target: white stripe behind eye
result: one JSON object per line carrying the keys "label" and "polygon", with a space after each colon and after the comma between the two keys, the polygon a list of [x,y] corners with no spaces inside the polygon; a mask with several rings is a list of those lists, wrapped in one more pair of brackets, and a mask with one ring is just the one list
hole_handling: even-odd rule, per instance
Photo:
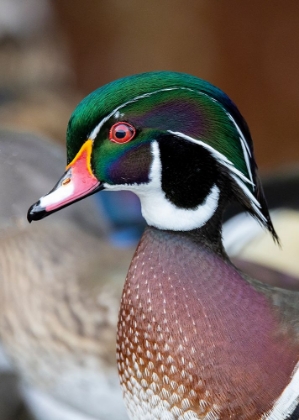
{"label": "white stripe behind eye", "polygon": [[247,151],[247,150],[241,138],[240,140],[242,148],[243,154],[245,161],[247,169],[251,182],[253,183],[253,179],[251,170],[249,157]]}
{"label": "white stripe behind eye", "polygon": [[105,117],[101,120],[99,124],[94,128],[88,137],[93,140],[96,138],[100,130],[106,121],[107,121],[114,115],[115,115],[117,119],[120,114],[119,115],[119,110],[126,106],[139,100],[140,99],[145,98],[158,93],[161,92],[174,90],[183,89],[187,90],[191,90],[192,89],[174,87],[172,88],[166,88],[144,94],[136,97],[122,104],[117,107]]}
{"label": "white stripe behind eye", "polygon": [[232,114],[227,113],[229,119],[232,121],[236,128],[239,134],[240,138],[240,139],[245,145],[248,153],[251,158],[251,152],[249,147],[246,141],[242,132],[237,124],[231,115]]}
{"label": "white stripe behind eye", "polygon": [[250,184],[254,186],[253,182],[249,179],[240,171],[239,171],[227,157],[209,145],[200,140],[195,139],[180,132],[176,132],[169,130],[167,131],[172,134],[182,138],[186,140],[199,145],[203,147],[210,152],[213,157],[222,165],[229,169],[231,176],[238,185],[249,199],[254,210],[262,221],[266,224],[266,219],[260,210],[261,205],[248,188],[245,183]]}
{"label": "white stripe behind eye", "polygon": [[226,113],[228,117],[233,123],[239,134],[239,137],[243,152],[243,154],[246,164],[248,173],[251,180],[253,183],[253,180],[250,163],[251,153],[250,149],[246,141],[242,132],[232,116],[228,113]]}
{"label": "white stripe behind eye", "polygon": [[[117,107],[105,117],[101,120],[99,124],[94,128],[88,137],[93,140],[96,138],[100,130],[107,120],[108,121],[114,114],[117,119],[120,115],[119,110],[130,104],[135,102],[139,100],[153,95],[162,92],[176,90],[185,90],[193,92],[199,95],[206,96],[211,100],[219,105],[223,110],[227,116],[232,122],[238,132],[244,158],[249,176],[250,180],[246,177],[239,171],[238,171],[237,175],[241,178],[243,178],[245,182],[248,182],[252,184],[253,188],[255,187],[251,170],[250,160],[251,156],[251,152],[242,132],[234,119],[231,114],[226,111],[221,102],[207,94],[190,88],[180,87],[172,87],[161,89],[151,92],[146,93],[138,96],[122,104]],[[231,162],[218,152],[222,157],[223,165],[225,159],[233,168],[233,164]],[[236,173],[237,169],[234,170],[230,167],[229,169]]]}
{"label": "white stripe behind eye", "polygon": [[258,215],[260,219],[263,223],[267,224],[267,220],[260,210],[261,206],[257,199],[255,198],[251,192],[243,182],[234,175],[232,174],[231,176],[249,199],[251,203],[252,207],[257,215]]}
{"label": "white stripe behind eye", "polygon": [[88,137],[93,140],[96,138],[101,128],[114,114],[117,119],[120,115],[119,110],[130,104],[158,93],[175,90],[185,90],[193,92],[199,95],[205,96],[220,106],[228,117],[232,122],[238,132],[243,154],[249,176],[249,179],[240,171],[236,169],[232,162],[228,160],[225,156],[211,147],[200,141],[184,135],[183,133],[168,130],[169,132],[180,136],[201,145],[210,151],[217,160],[244,181],[251,184],[255,188],[250,164],[251,152],[249,147],[241,130],[231,114],[226,111],[221,102],[207,94],[190,88],[173,86],[175,87],[171,87],[162,89],[140,95],[122,104],[117,107],[105,117],[100,122],[92,131]]}
{"label": "white stripe behind eye", "polygon": [[202,92],[197,92],[197,93],[207,97],[213,102],[218,104],[223,110],[229,119],[231,120],[235,127],[239,135],[239,139],[241,144],[243,155],[246,165],[249,176],[253,186],[255,189],[255,183],[254,185],[253,179],[250,162],[250,158],[252,157],[252,154],[248,144],[247,143],[243,133],[238,125],[230,113],[225,109],[221,103],[221,102],[207,94]]}
{"label": "white stripe behind eye", "polygon": [[211,146],[200,140],[195,139],[180,132],[175,132],[171,130],[168,130],[168,132],[174,135],[178,136],[203,147],[210,152],[215,159],[221,164],[226,167],[244,181],[254,186],[255,184],[240,171],[234,166],[234,165],[226,156],[219,152]]}

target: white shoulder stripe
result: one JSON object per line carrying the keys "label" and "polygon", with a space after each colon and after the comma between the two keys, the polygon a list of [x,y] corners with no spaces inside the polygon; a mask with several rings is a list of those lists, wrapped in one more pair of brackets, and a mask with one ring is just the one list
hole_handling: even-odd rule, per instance
{"label": "white shoulder stripe", "polygon": [[274,404],[273,408],[269,412],[262,416],[261,420],[281,420],[285,419],[293,413],[299,403],[299,362],[295,368],[292,375],[291,380]]}

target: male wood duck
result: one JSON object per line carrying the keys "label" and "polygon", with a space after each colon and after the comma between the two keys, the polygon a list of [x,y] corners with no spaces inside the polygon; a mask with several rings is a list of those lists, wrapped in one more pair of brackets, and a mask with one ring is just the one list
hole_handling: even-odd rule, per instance
{"label": "male wood duck", "polygon": [[207,82],[186,74],[167,72],[153,72],[128,77],[111,83],[93,92],[78,105],[70,119],[67,132],[67,163],[66,172],[50,193],[43,197],[27,211],[29,221],[40,219],[99,190],[131,190],[139,196],[143,215],[148,225],[135,252],[124,287],[119,316],[117,339],[117,356],[120,379],[129,416],[135,420],[227,420],[299,420],[299,293],[261,284],[237,270],[229,260],[223,248],[221,238],[222,212],[229,202],[236,200],[271,233],[276,242],[278,238],[270,218],[254,160],[252,141],[247,125],[233,102],[220,90]]}

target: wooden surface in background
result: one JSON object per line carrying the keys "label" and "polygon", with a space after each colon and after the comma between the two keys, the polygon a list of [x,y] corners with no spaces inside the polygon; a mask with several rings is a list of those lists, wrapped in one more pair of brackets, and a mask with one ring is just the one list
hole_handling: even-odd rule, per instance
{"label": "wooden surface in background", "polygon": [[84,94],[109,81],[122,76],[138,72],[164,69],[188,72],[208,80],[225,90],[237,104],[249,124],[253,137],[259,166],[263,169],[299,161],[299,79],[298,75],[299,61],[299,2],[288,0],[282,2],[278,0],[211,0],[207,1],[189,0],[153,0],[149,2],[112,0],[108,1],[86,0],[83,5],[81,0],[53,0],[57,15],[63,29],[66,33],[77,78],[77,85]]}

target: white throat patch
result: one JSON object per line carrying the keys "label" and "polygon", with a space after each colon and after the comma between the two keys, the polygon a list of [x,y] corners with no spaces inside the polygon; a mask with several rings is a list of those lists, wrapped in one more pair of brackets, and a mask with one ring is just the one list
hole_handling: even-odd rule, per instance
{"label": "white throat patch", "polygon": [[107,190],[128,190],[134,192],[140,198],[142,214],[148,224],[160,229],[167,230],[186,231],[202,227],[214,214],[218,206],[220,191],[216,184],[212,187],[204,202],[195,209],[183,209],[177,207],[167,199],[161,185],[162,169],[159,146],[157,141],[151,142],[151,150],[153,159],[149,176],[150,182],[146,184],[122,185],[112,185],[105,183],[104,185]]}

